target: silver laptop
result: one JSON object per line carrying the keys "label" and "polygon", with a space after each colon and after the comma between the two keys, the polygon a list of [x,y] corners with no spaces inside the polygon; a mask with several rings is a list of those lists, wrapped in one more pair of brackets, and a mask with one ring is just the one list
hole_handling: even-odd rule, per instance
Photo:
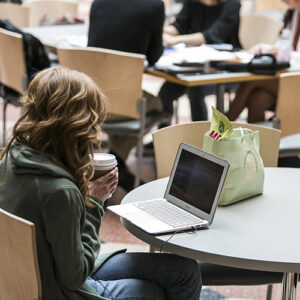
{"label": "silver laptop", "polygon": [[229,162],[185,143],[181,143],[179,147],[173,167],[164,196],[164,198],[152,199],[125,204],[109,206],[108,209],[147,232],[153,234],[159,234],[169,232],[207,227],[212,223],[225,180],[229,167]]}

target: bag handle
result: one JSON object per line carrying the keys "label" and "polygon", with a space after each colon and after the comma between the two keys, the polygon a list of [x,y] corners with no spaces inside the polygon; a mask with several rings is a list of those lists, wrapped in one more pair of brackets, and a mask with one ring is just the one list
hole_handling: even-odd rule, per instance
{"label": "bag handle", "polygon": [[242,136],[241,143],[243,143],[245,135],[244,132],[244,130],[247,130],[249,133],[249,135],[250,133],[253,141],[254,137],[253,130],[252,130],[248,128],[245,128],[239,127],[234,129],[235,130],[240,130],[241,136]]}

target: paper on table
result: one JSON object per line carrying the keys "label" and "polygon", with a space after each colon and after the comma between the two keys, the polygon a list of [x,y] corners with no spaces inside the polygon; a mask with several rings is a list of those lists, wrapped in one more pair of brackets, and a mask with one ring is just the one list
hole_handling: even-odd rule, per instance
{"label": "paper on table", "polygon": [[182,62],[191,63],[205,63],[211,61],[216,61],[235,60],[240,58],[236,52],[220,51],[214,49],[206,45],[202,45],[197,47],[186,47],[184,48],[180,47],[173,49],[165,49],[163,55],[155,65],[156,69],[168,70],[169,66],[175,63],[184,63]]}

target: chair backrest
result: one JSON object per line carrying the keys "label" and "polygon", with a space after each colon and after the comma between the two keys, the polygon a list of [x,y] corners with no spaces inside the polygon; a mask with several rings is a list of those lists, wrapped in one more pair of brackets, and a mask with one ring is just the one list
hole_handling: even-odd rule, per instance
{"label": "chair backrest", "polygon": [[299,120],[300,114],[300,96],[299,92],[300,76],[300,72],[292,72],[288,73],[284,73],[280,75],[279,84],[278,95],[276,109],[276,117],[280,122],[280,129],[282,132],[282,136],[286,136],[300,132],[300,124]]}
{"label": "chair backrest", "polygon": [[[170,175],[179,145],[181,142],[185,142],[199,148],[202,148],[204,134],[209,130],[211,121],[199,121],[171,126],[158,130],[153,133],[153,139],[157,174],[157,178],[166,177]],[[259,130],[260,134],[260,153],[265,167],[276,167],[277,165],[280,140],[280,131],[275,129],[244,123],[231,122],[234,128],[242,127],[251,129],[252,130]]]}
{"label": "chair backrest", "polygon": [[253,14],[246,14],[240,16],[239,39],[241,44],[244,49],[248,49],[259,43],[274,44],[280,35],[280,31],[283,25],[281,21],[271,17],[263,15]]}
{"label": "chair backrest", "polygon": [[26,75],[26,70],[24,53],[23,46],[22,35],[20,34],[9,31],[0,28],[0,83],[17,91],[21,93],[24,91]]}
{"label": "chair backrest", "polygon": [[284,9],[286,5],[285,5],[284,1],[280,0],[255,0],[255,9],[257,12],[269,10],[282,10]]}
{"label": "chair backrest", "polygon": [[33,223],[13,215],[1,209],[0,210],[0,268],[1,272],[0,279],[0,299],[41,299],[41,283],[38,262],[36,244],[35,227]]}
{"label": "chair backrest", "polygon": [[29,7],[24,6],[22,5],[11,3],[7,3],[3,2],[5,3],[0,3],[0,19],[8,19],[11,23],[20,28],[29,26],[29,15],[30,11]]}
{"label": "chair backrest", "polygon": [[40,23],[43,17],[50,18],[48,19],[55,18],[62,18],[65,14],[69,14],[72,17],[78,17],[78,2],[70,0],[34,0],[26,4],[30,9],[30,18],[29,23],[31,27],[35,27],[40,26]]}
{"label": "chair backrest", "polygon": [[144,67],[144,62],[145,56],[143,55],[98,48],[87,47],[85,48],[58,48],[57,51],[59,63],[63,66],[83,72],[93,78],[107,97],[109,106],[109,111],[114,114],[138,119],[140,115],[138,108],[138,101],[142,96],[142,79]]}

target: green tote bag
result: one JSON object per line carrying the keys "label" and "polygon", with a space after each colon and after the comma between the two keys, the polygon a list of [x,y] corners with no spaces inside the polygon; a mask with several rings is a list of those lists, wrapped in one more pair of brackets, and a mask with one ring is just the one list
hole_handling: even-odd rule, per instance
{"label": "green tote bag", "polygon": [[264,185],[264,168],[262,160],[259,153],[259,131],[254,131],[244,128],[238,128],[233,130],[232,134],[229,140],[222,141],[214,140],[207,132],[204,136],[203,145],[203,150],[210,153],[230,161],[230,166],[220,200],[219,205],[227,205],[262,193]]}

